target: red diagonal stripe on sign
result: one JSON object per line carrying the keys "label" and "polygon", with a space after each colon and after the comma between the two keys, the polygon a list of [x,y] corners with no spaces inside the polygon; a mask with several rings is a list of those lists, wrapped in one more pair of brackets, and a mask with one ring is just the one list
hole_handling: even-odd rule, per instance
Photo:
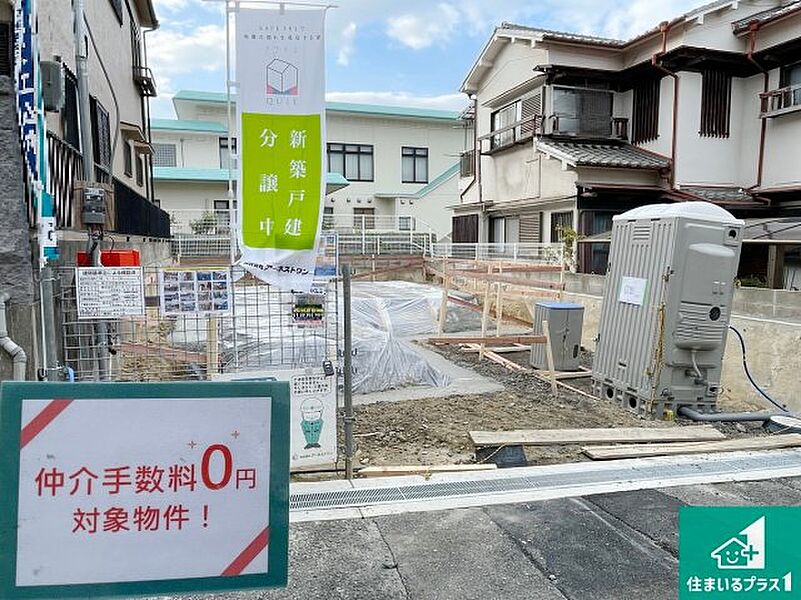
{"label": "red diagonal stripe on sign", "polygon": [[269,527],[266,527],[231,563],[222,573],[222,576],[235,576],[240,575],[245,568],[266,548],[269,540]]}
{"label": "red diagonal stripe on sign", "polygon": [[22,449],[56,418],[60,414],[63,412],[72,401],[71,399],[56,399],[51,402],[22,429],[20,437],[20,448]]}

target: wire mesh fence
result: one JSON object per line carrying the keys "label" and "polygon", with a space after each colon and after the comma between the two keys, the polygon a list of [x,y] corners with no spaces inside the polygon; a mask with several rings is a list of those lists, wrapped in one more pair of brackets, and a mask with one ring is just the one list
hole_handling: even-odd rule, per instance
{"label": "wire mesh fence", "polygon": [[[300,295],[270,286],[248,275],[239,267],[194,267],[164,268],[143,267],[145,306],[144,315],[105,320],[85,320],[79,318],[75,268],[63,268],[58,272],[59,283],[58,300],[64,365],[72,370],[76,381],[108,380],[113,381],[160,381],[213,379],[220,374],[275,368],[319,367],[326,360],[336,361],[338,333],[338,289],[335,283],[322,282],[312,295]],[[164,275],[167,271],[174,273],[199,273],[190,278],[196,306],[186,306],[183,287],[174,300],[164,292]],[[223,303],[209,290],[209,305],[204,307],[202,301],[205,285],[211,290],[218,280],[202,281],[201,273],[227,273],[227,301]],[[190,308],[185,313],[175,313],[182,308]]]}

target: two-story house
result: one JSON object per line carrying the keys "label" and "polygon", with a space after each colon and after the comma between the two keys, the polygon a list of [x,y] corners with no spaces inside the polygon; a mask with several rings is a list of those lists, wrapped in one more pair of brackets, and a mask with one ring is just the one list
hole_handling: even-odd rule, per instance
{"label": "two-story house", "polygon": [[[423,230],[429,228],[441,238],[450,234],[451,216],[449,207],[458,201],[458,164],[464,136],[458,112],[430,109],[329,102],[326,106],[327,159],[327,190],[324,227],[405,230]],[[234,122],[231,149],[229,143],[226,94],[182,90],[172,98],[177,119],[152,119],[156,194],[161,207],[172,214],[173,230],[180,230],[182,223],[208,211],[226,211],[230,208],[227,192],[230,166],[236,180],[236,131]]]}
{"label": "two-story house", "polygon": [[[793,214],[801,209],[801,17],[801,3],[772,0],[718,0],[663,23],[627,42],[505,23],[496,28],[464,80],[461,90],[471,98],[474,107],[466,116],[475,133],[462,159],[459,205],[454,208],[453,241],[558,242],[568,235],[589,236],[611,230],[611,217],[640,204],[701,199],[718,204],[743,218]],[[605,273],[608,245],[581,244],[577,263],[582,271]]]}
{"label": "two-story house", "polygon": [[153,75],[146,63],[145,33],[158,27],[152,0],[97,0],[85,3],[85,39],[79,42],[87,57],[88,86],[92,139],[92,157],[85,156],[85,143],[81,136],[73,10],[69,0],[53,0],[40,4],[38,19],[39,53],[46,87],[63,87],[60,104],[46,107],[49,184],[56,208],[57,228],[67,230],[81,228],[75,216],[81,211],[74,203],[75,182],[85,180],[82,164],[89,159],[94,163],[94,181],[106,184],[111,192],[109,205],[112,215],[111,230],[119,233],[149,237],[169,237],[168,217],[153,204],[152,168],[149,123],[149,101],[156,93]]}

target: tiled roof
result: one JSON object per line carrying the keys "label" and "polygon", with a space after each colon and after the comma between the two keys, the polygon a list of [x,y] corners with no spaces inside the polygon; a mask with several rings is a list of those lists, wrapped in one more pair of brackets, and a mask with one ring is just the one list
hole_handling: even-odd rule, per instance
{"label": "tiled roof", "polygon": [[693,186],[682,186],[681,191],[694,195],[713,203],[753,203],[754,199],[752,195],[748,194],[744,189],[736,187],[715,187]]}
{"label": "tiled roof", "polygon": [[801,10],[801,1],[794,1],[764,11],[753,14],[743,19],[736,21],[732,24],[735,35],[747,31],[751,23],[764,24]]}
{"label": "tiled roof", "polygon": [[[326,102],[326,111],[332,112],[365,114],[386,116],[420,118],[451,120],[457,120],[460,116],[460,111],[456,111],[437,109],[406,106],[395,106],[371,104],[342,102]],[[181,90],[174,95],[173,100],[214,103],[227,103],[227,97],[225,93],[188,90]],[[236,97],[232,95],[232,100],[236,102]]]}
{"label": "tiled roof", "polygon": [[508,29],[524,31],[529,31],[543,35],[543,39],[550,39],[602,45],[614,47],[625,45],[626,41],[618,39],[587,35],[533,27],[506,22],[502,22],[500,29]]}
{"label": "tiled roof", "polygon": [[670,163],[669,159],[660,155],[646,151],[629,144],[616,144],[608,142],[570,141],[543,138],[536,141],[538,150],[575,166],[582,166],[616,168],[657,169],[664,169],[669,167]]}

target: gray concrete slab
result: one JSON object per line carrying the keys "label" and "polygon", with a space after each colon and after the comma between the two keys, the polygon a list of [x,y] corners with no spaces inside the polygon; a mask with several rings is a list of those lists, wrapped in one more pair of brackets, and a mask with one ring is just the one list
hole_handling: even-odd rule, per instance
{"label": "gray concrete slab", "polygon": [[539,568],[553,578],[553,582],[563,594],[572,600],[619,600],[623,598],[647,598],[651,600],[674,600],[677,594],[677,561],[671,554],[660,548],[650,539],[582,499],[561,499],[524,505],[486,507],[485,511],[506,533],[516,539]]}
{"label": "gray concrete slab", "polygon": [[355,405],[369,404],[380,402],[395,402],[404,400],[428,398],[438,398],[459,395],[493,393],[503,390],[504,386],[496,381],[453,363],[440,354],[422,346],[415,344],[415,351],[425,358],[432,367],[450,377],[452,383],[445,387],[413,386],[364,394],[353,395],[353,401]]}
{"label": "gray concrete slab", "polygon": [[624,522],[630,527],[648,537],[661,547],[673,555],[678,556],[678,509],[683,503],[678,499],[656,490],[641,490],[630,492],[588,496],[586,500],[618,519]]}
{"label": "gray concrete slab", "polygon": [[801,505],[801,478],[785,478],[783,479],[742,482],[732,482],[673,487],[662,490],[664,494],[674,497],[687,504],[694,505],[719,506],[772,505],[781,506]]}
{"label": "gray concrete slab", "polygon": [[488,600],[512,598],[536,598],[540,600],[564,600],[564,596],[526,556],[515,541],[509,537],[479,508],[389,516],[374,519],[397,560],[398,569],[411,599],[426,600]]}

